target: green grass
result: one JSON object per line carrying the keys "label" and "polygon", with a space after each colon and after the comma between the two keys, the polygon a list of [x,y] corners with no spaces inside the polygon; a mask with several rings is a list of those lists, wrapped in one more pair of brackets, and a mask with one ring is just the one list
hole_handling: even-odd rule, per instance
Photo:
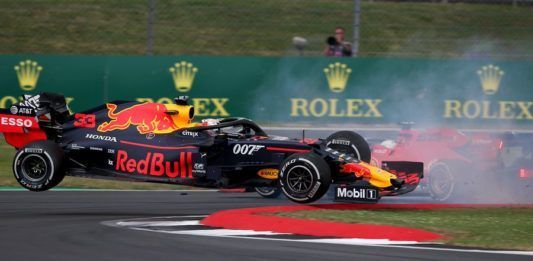
{"label": "green grass", "polygon": [[6,186],[19,187],[19,186],[15,179],[11,170],[11,166],[14,154],[15,154],[15,150],[7,144],[6,144],[2,135],[0,135],[0,186]]}
{"label": "green grass", "polygon": [[533,250],[533,208],[510,208],[478,208],[426,210],[324,210],[278,213],[278,215],[307,219],[313,219],[335,221],[351,223],[365,223],[400,226],[423,229],[442,234],[448,238],[443,241],[450,245],[505,249]]}
{"label": "green grass", "polygon": [[[164,184],[119,181],[73,177],[68,176],[59,184],[58,188],[72,188],[95,189],[119,189],[148,190],[169,190],[190,189],[191,187],[187,186]],[[0,135],[0,187],[10,187],[21,188],[13,175],[12,166],[13,157],[16,151],[6,143],[2,135]]]}
{"label": "green grass", "polygon": [[[306,55],[321,55],[326,37],[332,34],[334,26],[344,26],[347,30],[346,39],[352,41],[353,0],[268,0],[167,0],[157,1],[154,28],[154,54],[168,55],[191,54],[214,55],[297,55],[291,43],[292,37],[297,35],[309,39]],[[531,48],[533,37],[529,25],[533,24],[532,7],[524,6],[473,4],[404,3],[363,1],[361,8],[360,50],[362,55],[390,55],[459,57],[486,53],[514,57],[533,56]],[[142,55],[146,53],[148,9],[146,0],[82,0],[78,1],[62,0],[0,0],[0,54],[16,53],[63,54],[133,54]]]}

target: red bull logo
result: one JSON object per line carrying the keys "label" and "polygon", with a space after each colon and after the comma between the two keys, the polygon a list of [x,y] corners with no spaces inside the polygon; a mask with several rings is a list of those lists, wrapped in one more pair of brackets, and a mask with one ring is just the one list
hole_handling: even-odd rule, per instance
{"label": "red bull logo", "polygon": [[167,105],[156,103],[142,103],[122,110],[119,112],[115,112],[118,106],[114,104],[107,104],[108,112],[108,116],[111,120],[109,122],[105,122],[99,125],[97,130],[100,132],[107,132],[117,130],[123,130],[128,129],[131,125],[136,126],[137,130],[140,134],[147,134],[151,133],[160,134],[172,132],[189,124],[190,120],[188,114],[182,126],[178,126],[178,125],[184,116],[179,116],[180,112],[180,107],[176,110],[169,110]]}
{"label": "red bull logo", "polygon": [[154,153],[148,152],[144,159],[135,159],[130,157],[126,151],[118,149],[116,161],[115,170],[128,173],[135,173],[143,175],[158,176],[165,176],[169,178],[193,178],[192,173],[192,152],[183,152],[179,153],[179,160],[173,161],[165,160],[165,155],[161,153]]}

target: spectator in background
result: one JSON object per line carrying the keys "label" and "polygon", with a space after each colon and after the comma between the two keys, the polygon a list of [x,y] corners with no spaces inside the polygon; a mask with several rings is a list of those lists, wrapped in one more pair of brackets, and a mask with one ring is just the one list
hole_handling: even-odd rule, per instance
{"label": "spectator in background", "polygon": [[343,57],[348,57],[352,56],[352,45],[348,42],[344,41],[344,37],[345,31],[343,27],[335,27],[335,35],[327,38],[326,43],[327,44],[324,50],[324,55],[328,56]]}

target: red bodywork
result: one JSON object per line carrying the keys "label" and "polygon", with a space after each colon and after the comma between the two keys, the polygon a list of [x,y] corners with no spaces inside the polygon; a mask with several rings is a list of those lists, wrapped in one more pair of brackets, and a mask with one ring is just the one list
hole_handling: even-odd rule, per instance
{"label": "red bodywork", "polygon": [[31,142],[39,140],[46,140],[46,136],[45,132],[41,130],[37,121],[35,117],[31,116],[24,116],[8,114],[0,113],[0,133],[3,133],[5,139],[8,144],[18,149],[22,147]]}
{"label": "red bodywork", "polygon": [[353,174],[358,178],[362,178],[370,179],[371,177],[371,171],[367,168],[362,165],[353,163],[347,163],[349,164],[345,164],[341,165],[340,173],[346,173]]}
{"label": "red bodywork", "polygon": [[[435,128],[422,131],[410,129],[404,129],[400,131],[395,141],[389,141],[376,144],[371,147],[372,151],[372,164],[378,166],[384,161],[416,161],[423,162],[424,166],[424,173],[429,176],[433,164],[440,162],[459,162],[473,167],[475,171],[485,171],[497,167],[499,163],[498,158],[503,145],[502,139],[491,137],[491,134],[475,134],[467,135],[457,130],[449,128]],[[425,184],[424,179],[421,183]]]}

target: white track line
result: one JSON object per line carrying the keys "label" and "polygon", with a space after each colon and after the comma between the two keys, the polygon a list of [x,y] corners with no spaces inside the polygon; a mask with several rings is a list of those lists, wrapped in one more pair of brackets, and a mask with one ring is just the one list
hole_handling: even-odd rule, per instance
{"label": "white track line", "polygon": [[[144,217],[140,217],[142,218],[135,218],[124,220],[125,219],[116,220],[104,221],[100,222],[100,224],[113,227],[117,227],[124,228],[124,227],[129,228],[129,227],[118,224],[121,222],[135,222],[135,220],[145,220],[148,218]],[[185,215],[183,216],[174,216],[156,217],[159,219],[181,218],[204,218],[208,215]],[[195,220],[193,221],[197,221],[199,220]]]}
{"label": "white track line", "polygon": [[522,255],[533,256],[533,251],[512,251],[490,250],[467,249],[443,248],[431,247],[409,246],[408,246],[389,245],[385,247],[410,249],[423,250],[441,251],[462,252],[484,253],[498,254],[517,255]]}
{"label": "white track line", "polygon": [[171,234],[191,235],[198,236],[218,237],[249,236],[273,235],[284,235],[284,233],[278,233],[267,231],[242,230],[224,229],[218,229],[196,230],[174,230],[176,231],[169,230],[156,230],[141,228],[132,228],[132,229],[148,231],[159,232]]}
{"label": "white track line", "polygon": [[141,227],[146,226],[156,226],[160,227],[175,226],[187,226],[200,225],[200,221],[196,220],[189,220],[185,221],[155,221],[149,222],[137,221],[133,221],[117,222],[116,224],[120,226],[125,226],[129,227],[130,226],[134,227],[139,226]]}
{"label": "white track line", "polygon": [[312,239],[298,240],[299,242],[320,243],[342,244],[349,245],[379,245],[400,244],[420,244],[420,242],[414,241],[395,241],[387,239],[371,239],[351,238],[328,238],[324,239]]}
{"label": "white track line", "polygon": [[[490,250],[468,249],[443,248],[437,247],[433,247],[415,246],[418,244],[429,244],[440,245],[440,243],[428,242],[417,242],[409,244],[411,246],[405,246],[406,242],[411,242],[409,241],[387,241],[383,239],[382,243],[378,244],[371,242],[364,242],[368,239],[356,239],[352,241],[336,242],[333,241],[329,242],[317,239],[317,240],[310,239],[305,240],[301,239],[291,240],[293,239],[268,238],[252,237],[228,236],[222,236],[220,237],[235,238],[243,239],[266,240],[276,241],[295,242],[307,243],[330,244],[344,244],[360,246],[367,246],[389,248],[395,248],[414,249],[418,250],[441,251],[463,252],[470,253],[488,253],[492,254],[515,255],[522,255],[533,256],[533,251],[510,251]],[[153,231],[156,232],[164,232],[162,231]]]}

